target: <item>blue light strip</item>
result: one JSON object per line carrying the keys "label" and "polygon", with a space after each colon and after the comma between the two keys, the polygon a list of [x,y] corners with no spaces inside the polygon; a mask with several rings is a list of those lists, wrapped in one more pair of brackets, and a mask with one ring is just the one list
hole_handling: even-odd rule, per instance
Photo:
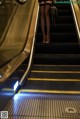
{"label": "blue light strip", "polygon": [[19,84],[18,80],[14,85],[14,92],[16,90]]}

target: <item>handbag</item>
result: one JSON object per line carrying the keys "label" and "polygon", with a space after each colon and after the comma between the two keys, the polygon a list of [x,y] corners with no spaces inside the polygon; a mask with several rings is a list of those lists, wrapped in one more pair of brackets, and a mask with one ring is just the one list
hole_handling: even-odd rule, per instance
{"label": "handbag", "polygon": [[56,17],[58,16],[58,11],[56,7],[54,6],[51,7],[52,15]]}
{"label": "handbag", "polygon": [[57,17],[58,15],[58,10],[56,6],[55,5],[56,0],[54,0],[52,3],[51,8],[51,12],[53,16]]}
{"label": "handbag", "polygon": [[52,20],[52,24],[55,26],[56,19],[58,15],[58,10],[56,6],[55,5],[56,0],[54,0],[52,3],[51,8],[51,12]]}

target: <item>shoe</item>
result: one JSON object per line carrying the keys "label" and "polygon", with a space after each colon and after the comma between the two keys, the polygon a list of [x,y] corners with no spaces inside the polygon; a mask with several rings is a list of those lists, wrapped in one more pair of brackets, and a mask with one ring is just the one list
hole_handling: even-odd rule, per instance
{"label": "shoe", "polygon": [[43,39],[43,43],[46,43],[46,36],[44,36]]}
{"label": "shoe", "polygon": [[46,41],[46,43],[50,43],[50,41]]}
{"label": "shoe", "polygon": [[50,37],[47,37],[46,43],[50,43]]}

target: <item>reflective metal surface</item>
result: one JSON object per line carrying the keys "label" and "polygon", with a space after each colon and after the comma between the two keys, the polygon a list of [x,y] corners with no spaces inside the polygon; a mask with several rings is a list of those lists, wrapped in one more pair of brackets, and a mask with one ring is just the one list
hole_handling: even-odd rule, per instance
{"label": "reflective metal surface", "polygon": [[29,0],[29,2],[25,2],[27,3],[22,6],[18,6],[18,8],[15,14],[11,23],[10,28],[9,28],[5,38],[5,40],[1,47],[0,48],[0,58],[1,56],[0,61],[0,66],[1,66],[13,58],[17,55],[18,55],[25,45],[27,38],[28,31],[31,14],[30,16],[31,12],[31,11],[33,4],[33,2],[31,5],[32,0]]}
{"label": "reflective metal surface", "polygon": [[79,45],[80,43],[80,12],[79,1],[77,0],[70,0],[74,3],[72,4],[73,8],[73,12],[75,19],[75,21],[77,29],[79,40]]}
{"label": "reflective metal surface", "polygon": [[0,0],[0,47],[2,43],[3,42],[8,29],[12,20],[14,16],[15,11],[16,12],[18,5],[11,0],[12,1],[8,2],[10,1]]}
{"label": "reflective metal surface", "polygon": [[62,95],[43,95],[35,94],[31,94],[27,93],[29,94],[18,94],[14,96],[12,100],[10,100],[4,109],[5,110],[7,110],[9,114],[9,119],[14,119],[12,118],[19,119],[80,119],[80,96]]}
{"label": "reflective metal surface", "polygon": [[[12,58],[15,57],[14,59],[10,61],[11,62],[1,68],[0,70],[0,74],[2,77],[0,78],[0,82],[2,82],[17,68],[25,59],[26,58],[27,58],[30,52],[33,38],[34,34],[34,27],[35,27],[33,23],[33,28],[32,26],[30,30],[28,33],[30,22],[30,21],[32,18],[33,7],[35,2],[36,0],[35,1],[31,0],[29,0],[29,2],[21,6],[19,6],[16,13],[13,21],[11,25],[8,33],[5,40],[0,49],[1,53],[0,52],[1,57],[0,61],[1,65],[7,61]],[[21,51],[21,54],[19,54],[22,49],[24,49],[22,53]],[[34,7],[36,10],[37,8]],[[26,35],[30,34],[29,35],[29,36]],[[37,4],[38,6],[38,1]]]}

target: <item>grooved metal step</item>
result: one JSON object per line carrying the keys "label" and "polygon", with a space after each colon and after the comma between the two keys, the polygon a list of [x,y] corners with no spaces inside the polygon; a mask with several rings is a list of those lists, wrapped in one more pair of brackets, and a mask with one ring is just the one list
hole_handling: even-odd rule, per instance
{"label": "grooved metal step", "polygon": [[32,66],[32,70],[36,70],[40,71],[38,70],[47,71],[76,71],[74,72],[79,71],[80,71],[80,65],[41,65],[35,64]]}
{"label": "grooved metal step", "polygon": [[38,94],[40,90],[42,93],[44,89],[45,90],[47,94],[49,90],[49,94],[51,92],[53,92],[54,95],[54,90],[56,94],[58,90],[62,92],[61,93],[64,91],[74,91],[76,95],[77,90],[78,91],[80,91],[80,80],[79,82],[75,81],[66,81],[65,83],[64,78],[62,82],[61,80],[59,81],[60,80],[56,81],[52,80],[54,81],[50,81],[48,80],[49,81],[45,80],[41,79],[42,80],[28,80],[27,82],[22,89],[31,90],[31,88],[33,93],[34,91],[32,90],[37,90],[37,92]]}
{"label": "grooved metal step", "polygon": [[58,9],[58,16],[63,16],[64,13],[64,16],[68,16],[72,14],[72,11],[67,9],[64,10]]}
{"label": "grooved metal step", "polygon": [[9,115],[8,115],[9,117],[7,118],[11,119],[15,118],[16,119],[80,119],[80,96],[60,95],[61,96],[57,95],[42,95],[36,94],[38,95],[33,94],[29,95],[30,94],[23,95],[25,94],[20,95],[22,94],[16,94],[18,95],[14,96],[12,100],[10,100],[4,109],[4,111],[7,110]]}
{"label": "grooved metal step", "polygon": [[59,64],[71,65],[69,64],[74,65],[80,65],[80,54],[36,54],[34,58],[35,58],[34,63],[35,64],[49,64],[47,65],[52,64],[56,64],[61,65]]}
{"label": "grooved metal step", "polygon": [[[51,44],[53,42],[58,42],[62,43],[63,41],[63,43],[67,42],[65,43],[70,42],[78,42],[76,33],[72,33],[74,32],[70,33],[51,33],[51,36],[50,40]],[[37,42],[42,42],[43,38],[41,33],[38,33],[36,38],[37,40]]]}
{"label": "grooved metal step", "polygon": [[[68,9],[66,10],[71,10],[71,8],[70,4],[58,4],[56,3],[55,5],[58,9],[63,10]],[[57,2],[61,1],[62,0],[57,0]],[[64,0],[67,1],[71,1],[69,0]]]}
{"label": "grooved metal step", "polygon": [[40,53],[49,54],[47,53],[56,54],[80,54],[80,48],[78,43],[53,43],[47,44],[43,43],[45,44],[40,43],[36,43],[35,51],[36,55],[38,53],[42,54]]}
{"label": "grooved metal step", "polygon": [[68,79],[66,78],[71,79],[80,79],[80,74],[74,73],[76,74],[72,73],[56,73],[58,72],[54,73],[49,73],[47,72],[43,73],[45,72],[40,73],[40,72],[35,73],[37,72],[33,72],[30,74],[30,78],[53,78],[62,79],[60,78],[64,79]]}
{"label": "grooved metal step", "polygon": [[[56,24],[72,24],[73,21],[74,23],[73,18],[70,14],[70,16],[58,16],[56,19]],[[39,19],[39,25],[40,23],[40,17]],[[52,24],[52,21],[51,22]]]}
{"label": "grooved metal step", "polygon": [[[76,33],[76,29],[75,29],[75,26],[73,24],[57,24],[55,23],[55,26],[54,26],[54,21],[53,21],[53,24],[51,24],[51,29],[50,29],[50,33],[65,33],[68,32],[68,33]],[[43,31],[41,30],[41,25],[38,25],[38,33],[41,33]],[[54,19],[53,19],[54,20]]]}

